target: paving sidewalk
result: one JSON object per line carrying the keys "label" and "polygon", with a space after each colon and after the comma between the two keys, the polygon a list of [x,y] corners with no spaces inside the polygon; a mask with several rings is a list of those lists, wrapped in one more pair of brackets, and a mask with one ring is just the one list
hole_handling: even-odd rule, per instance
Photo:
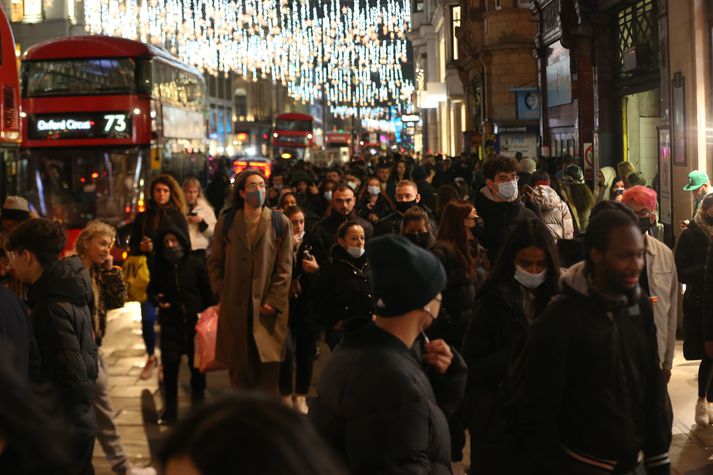
{"label": "paving sidewalk", "polygon": [[[156,424],[157,413],[162,407],[157,374],[148,381],[139,380],[139,375],[145,361],[145,351],[141,334],[140,309],[137,303],[129,303],[125,308],[109,313],[107,332],[102,349],[108,367],[110,394],[117,415],[116,420],[125,450],[133,463],[142,467],[152,463],[162,439],[168,429]],[[683,359],[681,346],[679,342],[674,363],[673,373],[669,388],[674,414],[673,440],[670,453],[673,466],[673,473],[677,475],[713,475],[713,426],[698,428],[694,422],[694,411],[697,394],[697,376],[698,362],[688,362]],[[207,400],[229,390],[229,380],[226,371],[208,373]],[[187,366],[181,368],[179,387],[179,413],[184,414],[190,409],[190,390]],[[112,473],[97,442],[95,449],[94,462],[97,475],[108,475]],[[315,382],[321,366],[330,352],[322,344],[322,356],[315,367]],[[466,444],[465,463],[469,462],[468,444]]]}

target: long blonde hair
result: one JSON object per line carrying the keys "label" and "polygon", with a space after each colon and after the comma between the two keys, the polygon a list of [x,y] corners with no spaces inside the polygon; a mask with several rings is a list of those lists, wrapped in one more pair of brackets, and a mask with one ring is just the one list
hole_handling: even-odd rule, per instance
{"label": "long blonde hair", "polygon": [[185,191],[187,187],[191,186],[195,186],[198,190],[198,195],[197,199],[201,199],[206,200],[203,189],[199,180],[196,177],[190,176],[184,180],[182,187],[184,191],[184,197],[185,195]]}

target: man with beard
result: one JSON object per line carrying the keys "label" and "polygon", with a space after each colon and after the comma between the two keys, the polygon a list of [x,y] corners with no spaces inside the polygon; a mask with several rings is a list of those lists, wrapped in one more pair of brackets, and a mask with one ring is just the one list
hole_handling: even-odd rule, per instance
{"label": "man with beard", "polygon": [[337,232],[340,225],[345,222],[350,221],[356,221],[364,230],[366,241],[373,236],[373,228],[370,222],[356,215],[356,199],[354,191],[349,185],[340,182],[332,193],[331,208],[330,214],[318,222],[312,230],[312,239],[309,244],[312,245],[313,253],[320,265],[323,265],[329,255],[330,248],[337,242]]}
{"label": "man with beard", "polygon": [[511,370],[504,386],[509,396],[503,412],[516,439],[522,443],[531,473],[604,475],[609,473],[634,474],[670,474],[668,451],[671,440],[671,425],[664,373],[659,362],[655,322],[649,299],[641,292],[639,284],[646,248],[637,221],[622,211],[607,210],[597,214],[592,220],[585,236],[585,261],[572,266],[563,277],[564,291],[530,327],[525,345]]}

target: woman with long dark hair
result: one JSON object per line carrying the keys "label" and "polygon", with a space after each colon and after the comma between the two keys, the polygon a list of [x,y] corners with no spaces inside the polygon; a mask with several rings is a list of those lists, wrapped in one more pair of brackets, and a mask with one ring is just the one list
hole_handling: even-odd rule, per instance
{"label": "woman with long dark hair", "polygon": [[386,188],[387,195],[394,201],[397,201],[395,196],[398,183],[404,180],[411,180],[411,172],[407,164],[403,159],[399,159],[394,164],[389,177]]}
{"label": "woman with long dark hair", "polygon": [[683,355],[686,360],[701,360],[698,372],[698,397],[695,412],[695,423],[700,426],[708,426],[712,420],[709,405],[713,400],[713,387],[711,383],[713,376],[713,359],[705,352],[705,338],[704,329],[708,326],[704,320],[711,316],[704,314],[704,302],[711,302],[706,287],[707,272],[706,267],[706,258],[710,243],[713,242],[713,194],[709,194],[704,199],[694,218],[682,232],[675,249],[675,260],[679,281],[687,287],[683,297],[683,328],[684,332]]}
{"label": "woman with long dark hair", "polygon": [[527,472],[514,464],[521,458],[512,452],[508,444],[502,417],[498,386],[505,379],[512,356],[517,352],[530,324],[543,312],[552,298],[559,290],[560,267],[554,241],[546,226],[539,220],[531,219],[520,222],[510,234],[494,264],[491,274],[479,291],[472,320],[466,332],[462,352],[469,369],[464,405],[466,418],[471,436],[472,473],[494,475]]}
{"label": "woman with long dark hair", "polygon": [[[443,211],[436,240],[430,250],[441,262],[446,270],[448,280],[442,294],[441,312],[427,332],[432,339],[442,338],[452,348],[460,348],[466,329],[471,318],[476,295],[477,275],[476,265],[477,261],[476,254],[477,244],[473,232],[478,222],[477,213],[472,203],[462,200],[450,201]],[[459,408],[448,420],[451,437],[451,455],[453,463],[458,467],[462,462],[465,443],[465,426],[463,417]]]}
{"label": "woman with long dark hair", "polygon": [[[177,181],[170,175],[164,174],[156,177],[150,184],[148,205],[146,211],[139,213],[133,222],[129,245],[131,255],[146,255],[150,272],[153,265],[156,235],[158,230],[172,226],[177,226],[185,235],[189,235],[188,223],[185,217],[187,213],[187,206],[183,191]],[[140,375],[141,379],[149,379],[158,361],[154,353],[156,340],[154,327],[156,318],[156,309],[150,301],[141,302],[142,320],[142,333],[148,357],[145,366]]]}
{"label": "woman with long dark hair", "polygon": [[447,271],[448,279],[443,295],[441,314],[431,328],[435,336],[445,339],[450,346],[457,348],[461,346],[463,337],[471,316],[476,294],[477,274],[477,242],[473,232],[478,224],[478,215],[472,203],[464,200],[456,200],[449,203],[443,211],[436,240],[430,251],[439,258]]}

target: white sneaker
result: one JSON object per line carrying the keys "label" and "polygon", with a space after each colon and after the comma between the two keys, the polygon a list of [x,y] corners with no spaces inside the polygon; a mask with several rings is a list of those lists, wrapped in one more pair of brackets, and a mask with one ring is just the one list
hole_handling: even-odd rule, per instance
{"label": "white sneaker", "polygon": [[695,412],[695,421],[698,426],[706,426],[710,424],[710,417],[708,405],[707,401],[703,398],[698,398],[696,405]]}
{"label": "white sneaker", "polygon": [[309,408],[306,402],[306,396],[302,396],[298,395],[299,396],[295,396],[293,400],[294,408],[296,411],[304,415],[308,415]]}
{"label": "white sneaker", "polygon": [[453,475],[467,475],[467,474],[464,467],[463,462],[452,462],[451,464],[451,468]]}

